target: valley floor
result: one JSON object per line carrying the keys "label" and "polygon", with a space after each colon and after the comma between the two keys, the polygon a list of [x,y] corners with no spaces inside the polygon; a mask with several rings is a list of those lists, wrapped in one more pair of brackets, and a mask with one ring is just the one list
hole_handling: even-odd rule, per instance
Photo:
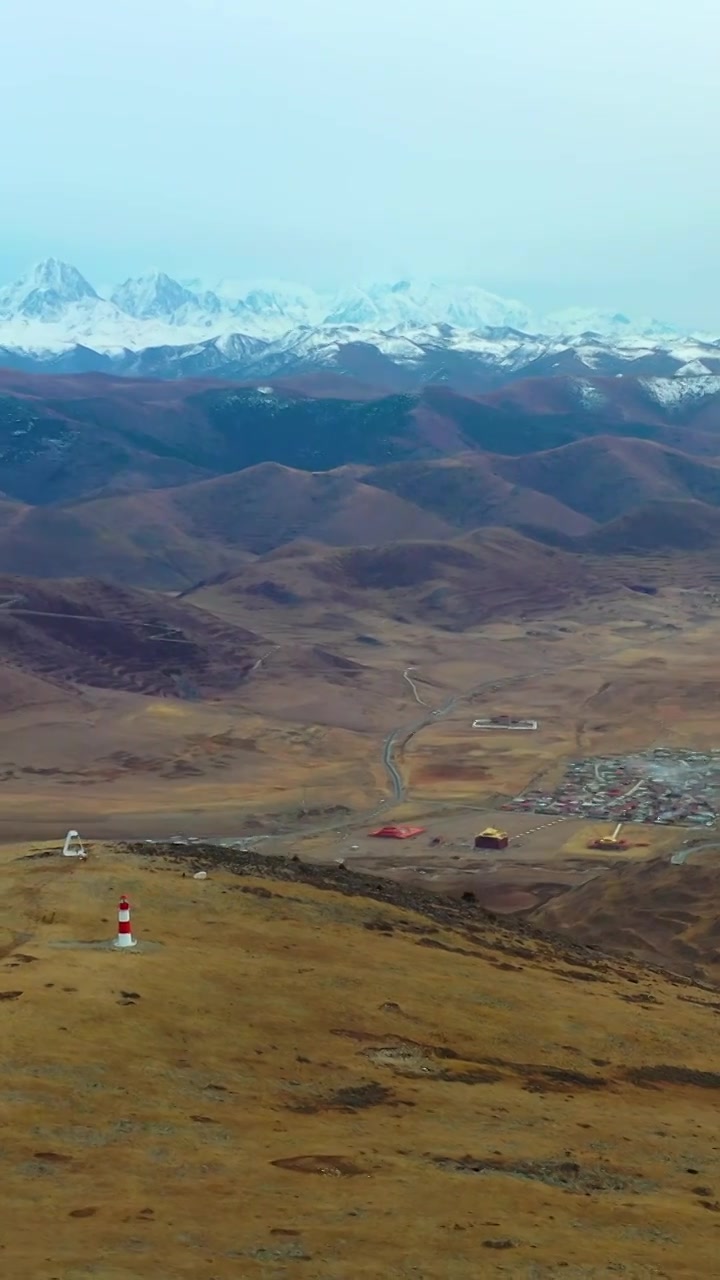
{"label": "valley floor", "polygon": [[[403,785],[402,803],[425,815],[453,810],[492,813],[502,802],[538,779],[552,787],[570,758],[641,750],[653,744],[700,749],[716,745],[715,660],[720,610],[700,592],[670,588],[654,599],[632,594],[590,602],[570,613],[522,621],[494,621],[459,634],[373,616],[342,619],[272,610],[251,620],[272,639],[269,651],[237,692],[194,700],[58,684],[49,703],[46,683],[35,696],[32,684],[0,687],[0,839],[53,838],[73,824],[95,838],[236,837],[264,833],[278,839],[320,829],[364,832],[373,813],[403,813],[390,791],[385,745],[394,733],[392,756]],[[472,727],[477,715],[533,716],[540,727],[533,733],[484,733]],[[348,672],[321,657],[312,669],[298,669],[297,660],[319,641],[358,669]],[[209,595],[202,608],[229,610],[227,621],[248,623],[247,613]]]}
{"label": "valley floor", "polygon": [[[531,785],[553,791],[573,758],[631,754],[658,745],[681,752],[717,748],[716,652],[720,606],[702,591],[667,586],[655,597],[626,591],[587,601],[572,611],[531,618],[501,618],[459,633],[373,614],[345,616],[264,606],[250,621],[265,639],[248,675],[235,690],[194,699],[56,682],[50,702],[46,677],[38,693],[31,681],[0,672],[5,711],[0,721],[0,841],[42,839],[56,846],[71,826],[91,841],[195,839],[259,841],[257,849],[333,864],[454,895],[472,893],[479,904],[497,912],[531,912],[623,865],[682,855],[695,835],[712,841],[713,830],[631,824],[624,829],[629,848],[618,854],[588,847],[616,824],[506,810],[506,802]],[[594,927],[607,946],[632,948],[691,973],[710,973],[716,962],[690,933],[696,910],[659,937],[643,916],[643,890],[637,889],[638,915],[631,922],[598,905]],[[213,630],[249,623],[246,608],[210,589],[191,612],[208,614]],[[473,727],[476,718],[503,715],[538,722],[532,733],[484,732]],[[410,821],[426,829],[414,841],[376,841],[368,833],[387,822]],[[498,854],[474,851],[474,837],[487,824],[509,832],[510,848]],[[687,885],[683,862],[670,889],[671,895]]]}

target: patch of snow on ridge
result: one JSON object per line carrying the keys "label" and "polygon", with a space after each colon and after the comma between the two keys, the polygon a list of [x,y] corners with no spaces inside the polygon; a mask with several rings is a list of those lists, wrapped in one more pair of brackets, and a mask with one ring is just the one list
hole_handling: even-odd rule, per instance
{"label": "patch of snow on ridge", "polygon": [[583,407],[590,410],[603,408],[607,402],[607,397],[596,385],[589,381],[578,379],[572,383],[578,399]]}
{"label": "patch of snow on ridge", "polygon": [[675,371],[674,377],[694,377],[710,375],[712,371],[699,359],[695,359],[686,364]]}
{"label": "patch of snow on ridge", "polygon": [[300,329],[269,345],[266,351],[269,356],[275,353],[332,360],[342,346],[363,345],[375,347],[379,351],[398,362],[413,363],[423,359],[423,351],[417,343],[408,338],[389,332],[375,331],[355,325],[336,325]]}
{"label": "patch of snow on ridge", "polygon": [[[217,351],[223,356],[229,359],[242,359],[260,352],[268,345],[267,341],[258,337],[233,331],[217,337],[212,340]],[[201,345],[205,345],[204,341]]]}
{"label": "patch of snow on ridge", "polygon": [[681,378],[676,375],[671,378],[644,378],[639,380],[640,386],[659,404],[666,408],[681,408],[688,404],[692,404],[720,393],[720,376],[712,375]]}
{"label": "patch of snow on ridge", "polygon": [[120,349],[139,351],[151,347],[188,345],[208,338],[208,331],[195,328],[180,328],[171,324],[152,321],[135,320],[109,303],[99,300],[92,309],[85,309],[79,304],[67,307],[61,320],[54,323],[43,321],[31,321],[18,317],[6,322],[0,321],[0,345],[33,353],[48,351],[61,351],[76,344],[87,346],[98,352],[110,353]]}

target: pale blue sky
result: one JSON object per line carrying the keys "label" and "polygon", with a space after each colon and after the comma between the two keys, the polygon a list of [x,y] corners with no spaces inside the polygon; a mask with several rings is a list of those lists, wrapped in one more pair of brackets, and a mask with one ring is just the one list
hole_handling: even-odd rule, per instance
{"label": "pale blue sky", "polygon": [[49,254],[70,259],[97,283],[160,266],[176,275],[287,277],[330,286],[371,276],[463,276],[543,308],[577,303],[653,313],[678,322],[720,327],[720,91],[717,72],[720,21],[716,0],[422,0],[101,0],[1,0],[3,146],[0,167],[0,280]]}

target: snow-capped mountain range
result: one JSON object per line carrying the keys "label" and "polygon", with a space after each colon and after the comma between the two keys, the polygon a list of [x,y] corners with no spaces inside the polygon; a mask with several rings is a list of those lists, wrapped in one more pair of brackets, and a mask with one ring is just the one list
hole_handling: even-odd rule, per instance
{"label": "snow-capped mountain range", "polygon": [[491,381],[557,372],[631,373],[667,376],[701,377],[720,372],[720,340],[708,335],[685,334],[655,319],[632,320],[623,314],[575,309],[537,317],[523,303],[501,297],[472,284],[377,283],[330,294],[283,282],[251,286],[225,279],[210,290],[197,281],[177,281],[158,270],[99,293],[75,267],[51,258],[37,265],[20,280],[0,288],[0,365],[61,371],[99,371],[169,377],[199,374],[248,378],[274,376],[319,368],[379,379],[389,365],[406,370],[410,381]]}

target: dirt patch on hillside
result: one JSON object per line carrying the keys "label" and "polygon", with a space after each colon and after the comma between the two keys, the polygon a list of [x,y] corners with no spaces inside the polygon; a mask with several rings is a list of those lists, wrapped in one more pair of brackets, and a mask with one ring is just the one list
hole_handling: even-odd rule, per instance
{"label": "dirt patch on hillside", "polygon": [[433,1164],[447,1171],[474,1174],[503,1174],[514,1178],[541,1182],[548,1186],[560,1188],[582,1194],[601,1192],[616,1192],[649,1188],[647,1183],[636,1177],[598,1166],[582,1166],[575,1161],[565,1160],[551,1160],[541,1161],[526,1159],[513,1161],[497,1158],[478,1159],[470,1156],[455,1158],[433,1156]]}

